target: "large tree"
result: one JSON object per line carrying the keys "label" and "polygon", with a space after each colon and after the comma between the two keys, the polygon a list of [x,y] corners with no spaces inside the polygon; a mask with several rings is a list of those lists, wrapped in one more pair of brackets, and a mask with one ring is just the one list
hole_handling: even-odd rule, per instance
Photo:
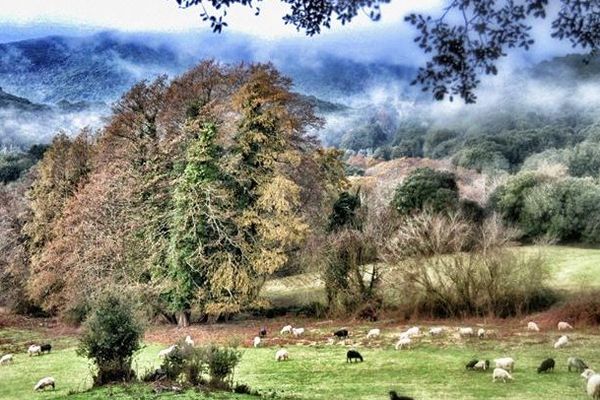
{"label": "large tree", "polygon": [[[430,59],[419,70],[414,82],[422,85],[424,90],[430,91],[437,100],[458,96],[468,103],[476,102],[475,92],[481,74],[496,74],[498,60],[507,55],[507,49],[522,48],[527,50],[535,43],[531,32],[533,20],[545,18],[551,12],[552,37],[569,41],[574,47],[590,52],[590,56],[596,56],[600,47],[600,1],[591,0],[445,0],[438,15],[409,14],[405,19],[419,31],[414,40],[425,53],[431,54]],[[344,24],[349,22],[362,12],[375,21],[381,17],[380,6],[391,0],[354,0],[346,1],[324,0],[320,1],[280,0],[289,6],[289,11],[282,17],[284,24],[291,24],[311,36],[320,33],[323,28],[330,28],[333,18]],[[260,12],[259,2],[247,0],[175,0],[180,7],[200,6],[202,19],[208,21],[215,32],[221,32],[227,25],[225,18],[229,7],[239,5],[252,8]]]}

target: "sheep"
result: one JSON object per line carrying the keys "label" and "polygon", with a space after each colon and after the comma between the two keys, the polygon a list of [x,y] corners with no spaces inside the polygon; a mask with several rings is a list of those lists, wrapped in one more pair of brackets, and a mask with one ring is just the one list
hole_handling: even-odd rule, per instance
{"label": "sheep", "polygon": [[395,348],[397,350],[405,348],[403,347],[407,347],[409,348],[412,342],[412,339],[409,337],[403,337],[396,343]]}
{"label": "sheep", "polygon": [[253,345],[255,348],[259,347],[261,342],[261,338],[259,336],[255,336],[257,337],[254,337],[253,341]]}
{"label": "sheep", "polygon": [[44,388],[51,386],[54,391],[55,389],[55,379],[52,377],[46,377],[41,379],[40,379],[36,385],[34,387],[34,391],[46,389]]}
{"label": "sheep", "polygon": [[419,335],[420,333],[420,328],[416,326],[414,327],[412,327],[406,330],[405,333],[408,337],[413,337],[411,336]]}
{"label": "sheep", "polygon": [[531,321],[529,323],[528,321],[527,328],[530,332],[531,331],[539,332],[540,331],[539,327],[536,322]]}
{"label": "sheep", "polygon": [[595,373],[592,369],[587,369],[580,375],[587,380],[586,391],[589,396],[596,400],[600,399],[600,375]]}
{"label": "sheep", "polygon": [[444,332],[444,328],[440,327],[433,327],[429,329],[429,333],[431,336],[435,336],[440,335]]}
{"label": "sheep", "polygon": [[276,361],[285,361],[289,360],[289,354],[287,350],[283,348],[279,350],[276,353],[275,357]]}
{"label": "sheep", "polygon": [[349,337],[349,333],[347,329],[341,329],[339,330],[334,332],[333,335],[334,336],[340,339]]}
{"label": "sheep", "polygon": [[541,364],[537,369],[538,374],[539,373],[551,371],[554,371],[555,364],[555,360],[551,358],[547,358],[549,359],[544,360]]}
{"label": "sheep", "polygon": [[559,331],[562,330],[568,330],[566,329],[572,330],[573,328],[574,327],[567,322],[561,321],[559,323],[558,321],[557,327]]}
{"label": "sheep", "polygon": [[43,344],[40,346],[41,352],[42,353],[44,353],[45,352],[49,354],[50,353],[52,348],[51,344]]}
{"label": "sheep", "polygon": [[260,329],[258,337],[259,336],[261,338],[265,338],[267,335],[267,328],[264,326]]}
{"label": "sheep", "polygon": [[495,368],[493,372],[493,377],[492,381],[496,383],[496,380],[502,380],[505,384],[507,380],[513,380],[513,378],[509,372],[501,368]]}
{"label": "sheep", "polygon": [[368,333],[367,335],[367,339],[376,338],[379,336],[380,336],[381,332],[380,329],[371,329]]}
{"label": "sheep", "polygon": [[477,334],[477,335],[479,339],[483,339],[486,333],[486,332],[483,328],[479,328]]}
{"label": "sheep", "polygon": [[31,345],[28,349],[28,354],[30,357],[35,354],[40,355],[41,355],[41,346],[37,345]]}
{"label": "sheep", "polygon": [[490,363],[490,361],[488,360],[481,360],[473,366],[473,370],[477,370],[484,371],[488,369],[489,369]]}
{"label": "sheep", "polygon": [[185,339],[185,343],[188,345],[193,347],[194,346],[194,342],[190,335],[187,335]]}
{"label": "sheep", "polygon": [[562,335],[554,344],[554,348],[557,349],[564,347],[568,344],[568,338],[566,335]]}
{"label": "sheep", "polygon": [[294,337],[298,337],[302,335],[304,333],[305,329],[303,328],[292,328],[292,333]]}
{"label": "sheep", "polygon": [[471,369],[471,371],[474,367],[479,361],[480,360],[474,359],[467,363],[465,367],[467,369]]}
{"label": "sheep", "polygon": [[349,349],[347,353],[347,362],[352,362],[354,359],[357,363],[360,359],[360,362],[363,362],[363,358],[361,354],[357,351],[353,349]]}
{"label": "sheep", "polygon": [[281,335],[285,334],[293,332],[292,331],[292,327],[291,325],[287,325],[283,327],[280,332]]}
{"label": "sheep", "polygon": [[398,395],[396,391],[390,391],[389,394],[389,399],[392,400],[415,400],[411,397],[400,395]]}
{"label": "sheep", "polygon": [[176,350],[177,346],[178,345],[174,345],[162,350],[158,353],[158,357],[161,358],[165,358],[169,356]]}
{"label": "sheep", "polygon": [[13,362],[13,354],[4,354],[0,359],[0,365],[5,365]]}
{"label": "sheep", "polygon": [[584,361],[579,358],[573,357],[569,357],[567,362],[568,366],[568,370],[570,373],[573,367],[577,372],[582,372],[588,368]]}
{"label": "sheep", "polygon": [[600,399],[600,375],[598,374],[592,374],[587,381],[587,394],[591,397],[596,400]]}
{"label": "sheep", "polygon": [[496,368],[499,368],[504,369],[510,372],[512,372],[514,368],[514,363],[515,363],[514,359],[513,359],[509,357],[503,357],[505,358],[500,358],[494,360]]}
{"label": "sheep", "polygon": [[462,327],[458,329],[458,332],[461,337],[470,337],[474,335],[474,333],[473,328],[469,327]]}

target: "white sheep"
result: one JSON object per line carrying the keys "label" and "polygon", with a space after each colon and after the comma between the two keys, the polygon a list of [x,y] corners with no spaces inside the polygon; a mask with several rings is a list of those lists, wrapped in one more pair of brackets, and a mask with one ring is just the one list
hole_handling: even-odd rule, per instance
{"label": "white sheep", "polygon": [[459,335],[462,337],[469,337],[474,336],[474,332],[473,328],[469,327],[460,327],[458,330]]}
{"label": "white sheep", "polygon": [[55,387],[55,379],[52,377],[46,377],[41,379],[40,379],[36,385],[34,387],[34,391],[46,389],[44,388],[51,386],[54,391]]}
{"label": "white sheep", "polygon": [[596,400],[600,398],[600,374],[596,374],[593,370],[587,369],[582,374],[583,378],[587,380],[586,391],[589,396]]}
{"label": "white sheep", "polygon": [[289,360],[289,354],[287,350],[282,348],[283,349],[278,350],[276,353],[275,357],[276,361],[285,361]]}
{"label": "white sheep", "polygon": [[557,349],[564,347],[568,344],[568,338],[566,335],[562,335],[554,344],[554,348]]}
{"label": "white sheep", "polygon": [[167,357],[176,350],[177,346],[178,345],[174,345],[162,350],[158,353],[158,357],[161,358],[165,358]]}
{"label": "white sheep", "polygon": [[0,365],[4,365],[13,362],[13,354],[4,354],[0,359]]}
{"label": "white sheep", "polygon": [[416,326],[414,327],[412,327],[406,330],[405,332],[408,337],[413,337],[411,336],[419,335],[420,333],[420,328]]}
{"label": "white sheep", "polygon": [[444,328],[442,327],[433,327],[429,329],[429,332],[431,336],[435,336],[440,335],[444,332]]}
{"label": "white sheep", "polygon": [[494,360],[496,368],[500,368],[511,372],[513,371],[515,362],[513,358],[507,357],[503,357],[505,358],[500,358]]}
{"label": "white sheep", "polygon": [[280,332],[281,335],[292,332],[292,327],[291,325],[287,325],[283,327]]}
{"label": "white sheep", "polygon": [[31,345],[28,349],[28,355],[31,356],[35,354],[40,355],[41,355],[41,346],[37,345]]}
{"label": "white sheep", "polygon": [[259,346],[261,342],[261,338],[259,336],[255,336],[257,337],[254,337],[253,341],[253,345],[255,348],[259,347]]}
{"label": "white sheep", "polygon": [[486,362],[486,360],[480,360],[473,366],[473,370],[481,370],[486,371],[489,366],[489,361]]}
{"label": "white sheep", "polygon": [[302,335],[305,331],[305,329],[303,328],[292,328],[292,333],[294,337],[298,337]]}
{"label": "white sheep", "polygon": [[572,330],[573,328],[574,327],[567,322],[561,321],[559,321],[557,325],[558,330],[568,330],[566,329]]}
{"label": "white sheep", "polygon": [[539,327],[536,322],[531,321],[529,323],[528,321],[527,328],[530,332],[531,331],[539,332],[540,331]]}
{"label": "white sheep", "polygon": [[494,382],[497,380],[501,380],[506,383],[507,380],[513,380],[513,378],[509,372],[501,368],[495,368],[493,372],[493,377],[492,381]]}
{"label": "white sheep", "polygon": [[367,335],[367,339],[376,338],[379,336],[380,336],[381,332],[380,329],[375,328],[370,330]]}
{"label": "white sheep", "polygon": [[190,335],[187,335],[185,339],[185,343],[189,344],[188,345],[193,347],[194,346],[194,342]]}
{"label": "white sheep", "polygon": [[477,334],[480,339],[484,338],[484,337],[486,333],[486,332],[483,328],[479,328]]}
{"label": "white sheep", "polygon": [[404,338],[400,338],[398,342],[396,343],[395,348],[397,350],[407,347],[409,348],[412,342],[412,339],[409,337],[402,337]]}

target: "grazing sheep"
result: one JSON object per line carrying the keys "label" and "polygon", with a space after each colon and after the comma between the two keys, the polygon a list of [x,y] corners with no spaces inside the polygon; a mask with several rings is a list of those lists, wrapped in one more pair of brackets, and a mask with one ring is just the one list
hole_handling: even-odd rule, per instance
{"label": "grazing sheep", "polygon": [[360,359],[360,362],[363,362],[363,358],[361,354],[357,351],[353,349],[349,349],[347,353],[347,362],[352,362],[354,359],[357,363]]}
{"label": "grazing sheep", "polygon": [[389,399],[392,400],[415,400],[411,397],[400,395],[398,395],[396,391],[390,391],[389,394]]}
{"label": "grazing sheep", "polygon": [[255,336],[257,337],[254,337],[253,341],[253,345],[255,348],[259,347],[259,346],[261,342],[261,338],[259,336]]}
{"label": "grazing sheep", "polygon": [[281,335],[292,332],[292,327],[291,325],[287,325],[283,327],[280,332]]}
{"label": "grazing sheep", "polygon": [[283,349],[278,350],[276,353],[275,357],[276,361],[285,361],[289,360],[289,354],[287,350],[282,348]]}
{"label": "grazing sheep", "polygon": [[473,370],[484,371],[488,369],[489,369],[490,363],[490,361],[488,360],[481,360],[476,364],[474,365]]}
{"label": "grazing sheep", "polygon": [[588,369],[588,367],[582,359],[575,357],[569,357],[567,362],[568,366],[568,371],[571,372],[572,368],[576,371],[581,373],[582,372],[587,369]]}
{"label": "grazing sheep", "polygon": [[55,379],[52,377],[45,377],[38,381],[38,382],[34,387],[34,391],[46,389],[44,388],[51,386],[54,391],[55,387]]}
{"label": "grazing sheep", "polygon": [[500,358],[494,360],[496,368],[500,368],[512,372],[514,368],[514,363],[515,363],[514,359],[513,359],[509,357],[503,357],[505,358]]}
{"label": "grazing sheep", "polygon": [[416,326],[414,327],[412,327],[406,330],[405,333],[408,337],[413,337],[411,336],[419,335],[420,333],[420,328]]}
{"label": "grazing sheep", "polygon": [[595,400],[596,400],[600,399],[600,375],[596,374],[593,374],[587,381],[587,394]]}
{"label": "grazing sheep", "polygon": [[409,348],[412,342],[412,339],[409,337],[403,337],[396,343],[395,348],[397,350],[402,349],[405,347]]}
{"label": "grazing sheep", "polygon": [[28,349],[28,354],[30,357],[35,354],[40,355],[41,355],[41,346],[37,345],[31,345]]}
{"label": "grazing sheep", "polygon": [[497,380],[501,380],[501,381],[506,383],[507,380],[513,380],[513,378],[509,372],[501,368],[495,368],[493,372],[493,380],[491,381],[495,382]]}
{"label": "grazing sheep", "polygon": [[549,359],[544,360],[541,364],[537,369],[537,372],[540,373],[544,372],[553,371],[555,366],[555,360],[551,358],[547,358]]}
{"label": "grazing sheep", "polygon": [[349,333],[347,329],[341,329],[339,330],[334,332],[333,335],[340,339],[345,338],[347,338],[349,335]]}
{"label": "grazing sheep", "polygon": [[483,339],[486,333],[486,332],[483,328],[479,328],[477,335],[480,338],[478,339]]}
{"label": "grazing sheep", "polygon": [[568,338],[566,335],[562,335],[554,344],[554,348],[557,349],[564,347],[568,344]]}
{"label": "grazing sheep", "polygon": [[0,365],[5,365],[10,363],[13,362],[13,354],[4,354],[0,359]]}
{"label": "grazing sheep", "polygon": [[474,359],[467,363],[465,367],[467,369],[471,369],[471,371],[474,367],[479,361],[480,360]]}
{"label": "grazing sheep", "polygon": [[473,328],[469,327],[462,327],[458,329],[459,336],[464,337],[469,337],[474,336],[474,333]]}
{"label": "grazing sheep", "polygon": [[380,329],[375,328],[370,330],[367,335],[367,339],[376,338],[379,336],[380,336],[381,332]]}
{"label": "grazing sheep", "polygon": [[539,327],[536,322],[531,321],[529,322],[528,323],[527,328],[529,331],[533,331],[538,332],[540,331]]}
{"label": "grazing sheep", "polygon": [[294,337],[298,337],[302,335],[304,333],[305,329],[303,328],[292,328],[292,333]]}
{"label": "grazing sheep", "polygon": [[47,352],[45,353],[50,353],[52,348],[51,344],[42,344],[40,347],[42,353]]}
{"label": "grazing sheep", "polygon": [[444,332],[444,328],[440,327],[433,327],[429,329],[429,332],[431,336],[435,336],[440,335]]}
{"label": "grazing sheep", "polygon": [[162,350],[158,353],[158,357],[161,358],[165,358],[172,354],[176,349],[177,347],[177,345],[174,345]]}
{"label": "grazing sheep", "polygon": [[267,335],[267,329],[264,325],[260,330],[259,333],[259,337],[261,338],[265,338]]}
{"label": "grazing sheep", "polygon": [[567,322],[561,321],[562,322],[558,322],[557,326],[559,331],[560,330],[568,330],[566,329],[572,330],[573,328],[574,327]]}
{"label": "grazing sheep", "polygon": [[584,370],[580,375],[583,379],[588,380],[591,376],[596,374],[594,370],[587,368],[589,369]]}

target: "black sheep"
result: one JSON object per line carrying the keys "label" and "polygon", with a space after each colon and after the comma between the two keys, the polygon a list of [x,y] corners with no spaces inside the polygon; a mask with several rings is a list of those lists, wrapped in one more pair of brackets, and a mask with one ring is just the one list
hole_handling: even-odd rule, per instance
{"label": "black sheep", "polygon": [[43,353],[45,352],[50,353],[52,348],[51,344],[43,344],[39,347],[41,348],[41,352]]}
{"label": "black sheep", "polygon": [[361,363],[362,361],[363,363],[363,358],[361,354],[358,351],[354,350],[349,350],[347,353],[347,362],[352,362],[352,360],[356,360],[357,363],[358,361],[359,359]]}
{"label": "black sheep", "polygon": [[343,338],[347,338],[349,334],[347,329],[341,329],[333,333],[333,336],[335,336],[341,339]]}
{"label": "black sheep", "polygon": [[478,360],[477,359],[473,359],[466,364],[465,368],[468,369],[473,369],[473,368],[478,362]]}
{"label": "black sheep", "polygon": [[391,391],[389,392],[390,400],[415,400],[411,397],[399,395],[398,395],[396,391]]}
{"label": "black sheep", "polygon": [[261,338],[265,338],[267,335],[267,330],[265,326],[264,326],[260,329],[259,333],[259,337]]}
{"label": "black sheep", "polygon": [[537,371],[539,373],[544,372],[553,371],[555,366],[555,362],[554,359],[550,358],[545,360],[544,360],[538,368]]}

